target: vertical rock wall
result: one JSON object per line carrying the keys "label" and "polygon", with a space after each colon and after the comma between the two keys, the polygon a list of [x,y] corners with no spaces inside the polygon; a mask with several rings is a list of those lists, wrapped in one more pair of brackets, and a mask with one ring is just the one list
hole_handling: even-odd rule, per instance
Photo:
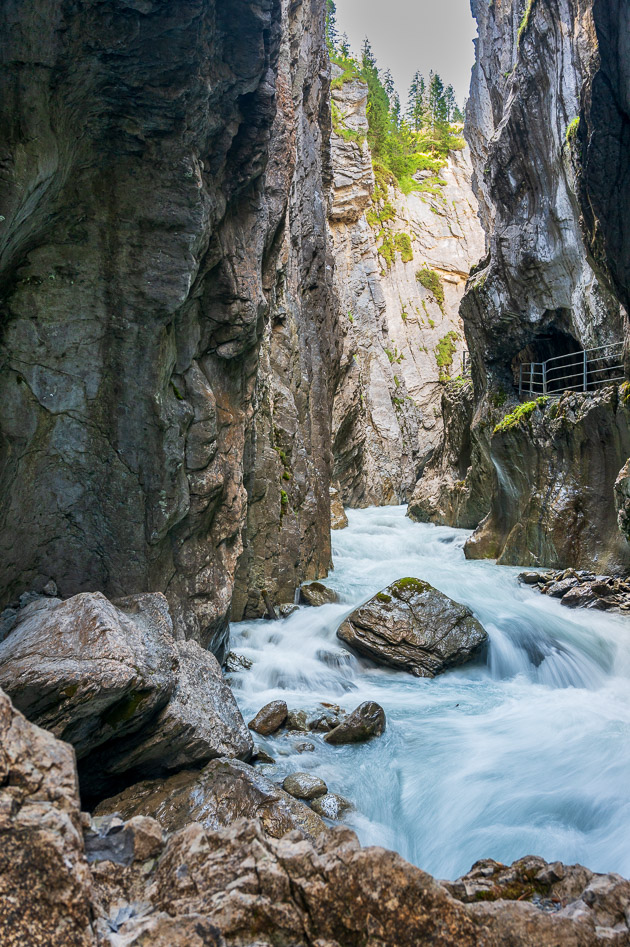
{"label": "vertical rock wall", "polygon": [[448,470],[429,470],[433,482],[420,483],[411,510],[418,519],[443,519],[453,525],[473,526],[484,509],[489,511],[465,549],[470,557],[492,556],[504,563],[585,567],[624,572],[630,565],[630,547],[617,531],[613,484],[630,446],[626,400],[613,389],[603,395],[575,394],[556,404],[543,402],[519,422],[495,430],[497,423],[516,406],[519,362],[537,361],[624,339],[628,296],[626,229],[621,212],[629,181],[628,123],[627,14],[624,4],[600,0],[472,0],[480,31],[466,123],[482,217],[488,240],[488,255],[470,279],[461,309],[471,354],[475,391],[470,436],[465,442],[470,466],[461,481],[454,483],[454,470],[465,466],[454,442],[445,452]]}
{"label": "vertical rock wall", "polygon": [[[291,357],[312,341],[308,306],[327,311],[323,228],[315,223],[301,233],[287,210],[289,197],[320,193],[320,113],[325,115],[326,69],[323,54],[323,2],[295,4],[273,0],[181,0],[118,0],[68,5],[56,0],[7,0],[0,13],[3,52],[0,111],[0,606],[54,579],[62,596],[97,589],[112,597],[145,590],[166,592],[179,636],[192,637],[220,652],[224,643],[247,506],[244,461],[250,490],[254,470],[264,471],[259,440],[251,433],[255,406],[263,403],[271,350],[270,309],[280,313],[282,274],[292,268],[293,288],[307,275],[292,309],[306,312],[307,338],[290,340]],[[327,559],[322,520],[327,511],[326,458],[304,474],[304,492],[315,498],[294,527],[305,550],[289,567],[291,580],[320,571]],[[318,421],[312,424],[308,406],[299,405],[292,434],[308,454],[319,449],[325,434],[327,371],[334,370],[334,354],[324,367],[314,359],[310,390],[321,395]],[[300,162],[313,139],[308,163]]]}
{"label": "vertical rock wall", "polygon": [[[330,118],[328,68],[320,1],[307,3],[284,3],[283,45],[280,58],[286,104],[278,120],[278,133],[273,138],[279,168],[290,154],[292,173],[289,203],[282,230],[277,239],[278,259],[270,291],[270,316],[263,335],[260,367],[254,393],[254,418],[245,449],[245,484],[248,495],[248,516],[232,611],[233,618],[257,617],[265,613],[264,590],[274,604],[293,603],[295,589],[303,580],[325,576],[331,563],[329,484],[332,470],[331,413],[341,348],[337,309],[334,304],[332,282],[333,266],[326,227],[327,203],[330,184]],[[290,141],[284,141],[282,126],[291,128]]]}
{"label": "vertical rock wall", "polygon": [[[442,379],[460,374],[465,343],[458,311],[470,267],[483,255],[484,243],[470,182],[472,171],[467,152],[453,152],[440,172],[441,186],[405,196],[393,183],[378,183],[394,213],[383,223],[376,219],[372,198],[374,186],[371,155],[365,138],[367,85],[355,79],[332,92],[339,124],[331,139],[334,177],[330,223],[335,259],[335,283],[344,338],[341,376],[335,399],[333,424],[335,472],[345,503],[355,506],[401,503],[409,497],[426,462],[441,441],[443,432],[441,405]],[[389,262],[379,250],[379,233],[408,238],[408,254],[397,251]],[[429,267],[438,278],[443,297],[439,300],[415,278],[422,267]],[[438,346],[445,340],[453,345],[448,365],[438,365]]]}

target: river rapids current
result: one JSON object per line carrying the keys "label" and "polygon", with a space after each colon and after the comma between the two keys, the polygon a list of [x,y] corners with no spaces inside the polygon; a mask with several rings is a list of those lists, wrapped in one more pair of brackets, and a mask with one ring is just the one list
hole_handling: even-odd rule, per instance
{"label": "river rapids current", "polygon": [[[357,808],[343,819],[356,831],[362,843],[384,845],[439,878],[454,878],[466,872],[477,859],[488,856],[507,863],[527,854],[630,875],[630,619],[589,610],[573,610],[518,583],[518,570],[485,561],[466,561],[463,551],[467,531],[412,523],[403,507],[348,511],[349,528],[333,533],[334,570],[325,584],[339,592],[341,604],[301,609],[286,620],[242,622],[232,626],[232,649],[253,661],[252,669],[229,676],[246,721],[269,700],[284,699],[291,709],[316,709],[320,701],[336,702],[349,711],[365,700],[376,700],[387,712],[387,729],[382,737],[358,746],[328,746],[319,734],[303,734],[316,750],[299,754],[295,735],[256,739],[278,762],[262,769],[274,782],[299,769],[323,777],[331,791],[347,797]],[[408,575],[423,579],[454,599],[469,606],[490,634],[486,663],[467,666],[432,679],[416,678],[405,672],[381,669],[349,654],[335,634],[340,622],[356,607],[395,580]]]}

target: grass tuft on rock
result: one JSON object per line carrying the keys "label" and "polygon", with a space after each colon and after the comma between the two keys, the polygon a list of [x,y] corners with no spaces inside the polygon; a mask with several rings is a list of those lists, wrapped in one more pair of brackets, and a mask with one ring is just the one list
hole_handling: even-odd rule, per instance
{"label": "grass tuft on rock", "polygon": [[518,427],[524,421],[530,418],[534,411],[538,408],[542,408],[549,400],[548,396],[541,396],[534,400],[519,405],[510,413],[503,418],[495,427],[493,433],[496,434],[508,431]]}

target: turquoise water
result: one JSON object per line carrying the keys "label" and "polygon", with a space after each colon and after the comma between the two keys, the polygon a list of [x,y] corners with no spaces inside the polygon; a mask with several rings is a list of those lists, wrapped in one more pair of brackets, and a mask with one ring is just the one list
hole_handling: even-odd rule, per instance
{"label": "turquoise water", "polygon": [[[315,744],[315,751],[299,754],[294,747],[301,740],[285,735],[258,741],[278,762],[266,771],[274,781],[295,770],[315,772],[357,807],[346,819],[364,843],[385,845],[438,877],[455,878],[468,870],[476,859],[489,856],[506,863],[529,853],[630,876],[630,619],[587,610],[573,611],[517,582],[518,570],[464,559],[465,531],[410,522],[403,507],[348,511],[349,528],[333,533],[334,570],[325,583],[340,593],[342,604],[303,609],[282,622],[254,621],[232,625],[232,649],[254,661],[251,670],[230,676],[246,720],[271,699],[283,699],[294,709],[315,709],[320,701],[336,702],[349,711],[368,698],[381,703],[389,722],[384,736],[360,746],[330,747],[316,734],[301,737]],[[487,662],[428,679],[374,667],[350,654],[336,637],[336,628],[351,610],[395,579],[409,575],[424,579],[451,597],[470,606],[491,636]]]}

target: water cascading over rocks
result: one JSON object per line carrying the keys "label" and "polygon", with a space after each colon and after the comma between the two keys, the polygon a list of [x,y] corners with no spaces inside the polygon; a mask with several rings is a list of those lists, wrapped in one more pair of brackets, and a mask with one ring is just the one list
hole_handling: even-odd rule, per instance
{"label": "water cascading over rocks", "polygon": [[322,3],[293,4],[283,0],[199,0],[63,4],[54,0],[8,1],[0,13],[2,36],[0,286],[0,608],[54,580],[61,596],[99,590],[110,598],[149,591],[167,595],[177,634],[223,653],[239,557],[244,556],[234,614],[262,614],[261,591],[288,602],[302,578],[324,575],[329,563],[330,415],[338,352],[325,233],[325,188],[329,115]]}
{"label": "water cascading over rocks", "polygon": [[487,255],[471,275],[461,309],[472,360],[474,399],[463,404],[471,423],[456,426],[417,489],[409,507],[414,518],[470,527],[480,524],[467,546],[467,555],[497,557],[502,563],[586,567],[602,571],[626,571],[630,566],[630,546],[618,530],[614,494],[615,478],[630,454],[630,420],[624,392],[566,396],[558,403],[542,401],[495,432],[496,425],[516,407],[519,364],[622,341],[625,337],[628,275],[625,227],[620,212],[628,178],[628,79],[623,44],[617,44],[627,13],[613,0],[534,0],[472,3],[480,31],[467,116],[467,133],[475,171],[474,184],[487,237]]}

